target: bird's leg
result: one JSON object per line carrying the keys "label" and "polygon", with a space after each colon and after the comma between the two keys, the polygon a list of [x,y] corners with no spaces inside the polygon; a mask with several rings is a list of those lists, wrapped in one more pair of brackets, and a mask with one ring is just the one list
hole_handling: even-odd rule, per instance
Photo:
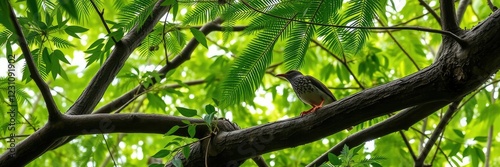
{"label": "bird's leg", "polygon": [[324,98],[319,105],[313,106],[314,107],[310,109],[301,113],[300,116],[301,116],[314,112],[318,109],[321,108],[324,102]]}

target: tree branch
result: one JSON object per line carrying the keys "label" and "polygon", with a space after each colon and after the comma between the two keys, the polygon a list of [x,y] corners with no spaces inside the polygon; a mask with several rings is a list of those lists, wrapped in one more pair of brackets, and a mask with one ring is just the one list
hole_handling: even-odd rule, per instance
{"label": "tree branch", "polygon": [[457,17],[457,23],[460,24],[464,14],[470,2],[470,0],[460,0],[456,13]]}
{"label": "tree branch", "polygon": [[318,23],[300,20],[280,16],[264,12],[257,9],[250,5],[244,0],[240,1],[246,6],[255,11],[262,14],[277,18],[286,20],[314,25],[315,25],[340,28],[357,29],[378,30],[414,30],[441,34],[449,37],[453,39],[462,45],[466,45],[465,41],[460,37],[449,31],[438,30],[429,28],[419,27],[406,26],[396,27],[365,27],[351,26],[337,25]]}
{"label": "tree branch", "polygon": [[12,21],[19,44],[24,56],[25,61],[30,73],[30,76],[36,84],[40,91],[45,101],[49,116],[49,122],[54,122],[59,120],[62,115],[59,110],[53,99],[49,88],[42,78],[34,62],[33,57],[30,50],[27,42],[20,25],[18,20],[12,7],[9,2],[7,2],[10,13],[10,20]]}
{"label": "tree branch", "polygon": [[321,48],[321,49],[325,51],[330,55],[336,59],[347,69],[350,74],[354,79],[355,81],[361,89],[365,89],[365,88],[354,74],[354,73],[350,68],[347,63],[347,62],[340,58],[332,52],[326,47],[318,41],[314,39],[311,39],[311,41]]}
{"label": "tree branch", "polygon": [[[158,72],[162,75],[158,76],[162,79],[164,78],[166,73],[171,70],[179,66],[186,61],[190,59],[192,53],[199,43],[196,39],[192,38],[189,42],[179,54],[171,61],[167,65],[162,67]],[[141,94],[147,90],[141,85],[138,85],[133,89],[111,102],[100,108],[93,113],[109,113],[114,111],[122,106],[126,104],[131,100],[135,99],[137,95]],[[223,29],[220,25],[221,20],[217,19],[218,20],[208,23],[199,29],[205,34],[205,35],[217,30],[221,30]],[[153,79],[153,84],[157,82],[157,81]]]}
{"label": "tree branch", "polygon": [[[108,34],[109,36],[111,33],[111,31],[104,18],[104,10],[101,12],[99,12],[99,10],[94,1],[95,0],[90,0],[90,2],[92,5],[94,9],[97,13],[99,15],[100,19]],[[112,36],[111,37],[115,44],[118,42],[115,38],[116,37]]]}
{"label": "tree branch", "polygon": [[[389,36],[396,44],[400,49],[408,58],[413,64],[417,69],[419,72],[420,68],[415,61],[409,54],[396,39],[392,34],[390,31],[386,31]],[[385,26],[383,22],[378,18],[376,18],[380,25]],[[439,19],[438,20],[439,22]]]}
{"label": "tree branch", "polygon": [[440,5],[441,13],[442,29],[446,31],[448,31],[454,34],[460,34],[461,32],[461,30],[457,22],[455,11],[454,1],[452,0],[440,0],[441,7]]}
{"label": "tree branch", "polygon": [[138,47],[141,42],[154,27],[159,20],[170,8],[170,6],[160,6],[163,0],[159,0],[155,5],[151,15],[146,20],[142,27],[136,26],[119,41],[115,45],[114,49],[107,60],[105,62],[73,105],[69,109],[67,113],[69,115],[78,115],[91,113],[92,111],[101,99],[109,85],[123,66],[125,62],[136,47]]}
{"label": "tree branch", "polygon": [[444,100],[439,102],[435,102],[429,103],[406,109],[391,117],[366,129],[360,131],[348,137],[342,141],[338,143],[332,148],[326,152],[306,166],[310,167],[315,166],[319,166],[324,162],[328,161],[328,153],[332,153],[338,155],[341,151],[345,144],[351,148],[361,144],[367,141],[372,140],[396,131],[408,129],[412,125],[417,122],[426,117],[447,104]]}
{"label": "tree branch", "polygon": [[449,121],[457,110],[457,106],[458,106],[461,100],[461,99],[456,101],[451,104],[443,117],[435,129],[430,138],[426,143],[424,148],[415,162],[414,166],[419,167],[423,166],[424,165],[424,161],[430,151],[432,147],[439,137],[444,130]]}
{"label": "tree branch", "polygon": [[421,3],[419,4],[422,5],[436,20],[440,26],[442,26],[441,19],[437,13],[424,1],[422,0],[417,0]]}

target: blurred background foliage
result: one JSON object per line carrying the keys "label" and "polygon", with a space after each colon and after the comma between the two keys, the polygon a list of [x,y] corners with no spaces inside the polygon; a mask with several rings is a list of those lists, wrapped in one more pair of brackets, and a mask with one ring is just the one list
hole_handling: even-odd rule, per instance
{"label": "blurred background foliage", "polygon": [[[139,84],[147,83],[146,77],[157,75],[156,71],[182,50],[190,39],[206,40],[207,46],[200,45],[194,50],[191,59],[172,72],[144,96],[140,97],[121,112],[132,112],[181,115],[175,107],[183,107],[198,110],[199,117],[207,104],[218,104],[216,117],[224,117],[244,128],[298,116],[300,112],[310,108],[296,97],[288,82],[273,76],[291,69],[298,69],[302,72],[317,78],[330,88],[335,96],[340,99],[365,89],[373,87],[404,77],[430,65],[436,57],[441,40],[441,34],[412,30],[380,30],[350,29],[307,24],[311,22],[326,24],[370,27],[403,26],[417,26],[436,29],[441,29],[437,21],[418,1],[387,0],[383,1],[340,0],[324,1],[290,1],[286,0],[242,1],[221,4],[216,1],[166,0],[163,5],[175,5],[130,57],[107,91],[97,108],[110,102]],[[74,1],[74,6],[62,4],[57,1],[34,0],[27,1],[10,1],[18,16],[38,67],[52,91],[53,96],[61,111],[66,111],[75,101],[113,49],[113,39],[118,40],[135,25],[142,25],[156,2],[152,0],[104,1]],[[432,164],[436,166],[484,166],[487,137],[493,138],[490,165],[500,166],[500,152],[496,146],[500,138],[497,132],[488,137],[488,130],[500,129],[500,123],[495,121],[498,114],[498,77],[494,75],[488,84],[465,98],[456,114],[447,126],[438,148]],[[148,134],[107,134],[81,136],[67,144],[36,159],[28,166],[114,166],[110,151],[117,166],[146,166],[149,158],[176,137]],[[20,49],[10,31],[5,27],[0,27],[1,65],[0,96],[2,100],[0,111],[7,111],[10,103],[7,98],[7,84],[5,76],[8,48],[16,55],[17,94],[20,115],[17,119],[16,134],[26,136],[43,126],[47,120],[45,105],[36,85],[29,78]],[[384,116],[361,124],[350,131],[343,131],[312,143],[262,155],[270,166],[304,166],[349,135],[383,120],[388,116]],[[412,166],[413,162],[407,147],[399,134],[394,133],[366,143],[360,154],[365,158],[377,156],[386,158],[378,162],[383,166]],[[420,150],[424,142],[439,122],[445,107],[404,132],[413,150]],[[473,1],[467,8],[460,24],[462,28],[470,29],[492,13],[485,1]],[[211,33],[205,36],[195,33],[199,27],[219,17],[224,18],[223,31]],[[1,137],[7,137],[8,115],[2,113]],[[112,33],[108,34],[91,2],[93,2],[110,28]],[[439,1],[424,0],[435,12],[439,13]],[[166,148],[172,150],[195,140],[184,139],[177,145],[172,145]],[[259,13],[245,5],[249,5],[270,14],[291,19],[289,20]],[[2,139],[0,146],[4,151],[8,146],[7,142]],[[246,27],[244,31],[232,31],[232,27]],[[255,166],[254,162],[248,161],[242,166]],[[170,161],[172,157],[168,155],[162,162]],[[494,4],[500,4],[499,0],[494,0]],[[431,163],[431,157],[426,162]]]}

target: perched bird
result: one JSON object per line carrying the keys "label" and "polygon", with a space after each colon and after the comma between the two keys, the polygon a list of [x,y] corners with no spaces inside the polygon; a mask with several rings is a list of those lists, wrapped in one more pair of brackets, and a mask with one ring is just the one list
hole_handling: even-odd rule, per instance
{"label": "perched bird", "polygon": [[295,70],[291,70],[284,74],[279,74],[275,76],[286,78],[291,84],[293,89],[296,94],[303,102],[308,104],[314,107],[306,111],[302,112],[300,115],[302,116],[310,113],[315,111],[323,106],[323,104],[328,104],[336,101],[336,99],[328,88],[322,83],[318,80],[308,75],[304,76],[301,72]]}

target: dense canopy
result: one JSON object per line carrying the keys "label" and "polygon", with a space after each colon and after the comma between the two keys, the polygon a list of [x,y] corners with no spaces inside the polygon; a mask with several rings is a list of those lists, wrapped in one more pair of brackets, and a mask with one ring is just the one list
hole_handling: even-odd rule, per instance
{"label": "dense canopy", "polygon": [[[425,166],[500,166],[498,146],[500,124],[496,120],[499,112],[497,72],[500,65],[500,11],[496,10],[498,1],[442,0],[386,0],[374,1],[352,0],[144,0],[107,1],[101,0],[37,0],[19,1],[7,0],[0,2],[0,109],[1,142],[0,166],[276,166]],[[296,69],[319,80],[332,91],[337,100],[304,117],[298,114],[311,108],[296,96],[289,82],[275,75]]]}

